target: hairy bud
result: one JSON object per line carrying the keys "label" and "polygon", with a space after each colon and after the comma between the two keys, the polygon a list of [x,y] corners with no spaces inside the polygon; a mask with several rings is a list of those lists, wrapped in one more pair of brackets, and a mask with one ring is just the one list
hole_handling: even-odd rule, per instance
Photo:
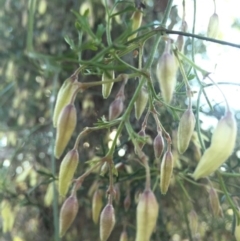
{"label": "hairy bud", "polygon": [[111,204],[107,204],[103,210],[102,210],[100,218],[100,237],[101,241],[106,241],[109,237],[114,227],[115,223],[115,212],[113,206]]}
{"label": "hairy bud", "polygon": [[59,176],[59,194],[63,196],[65,196],[67,192],[73,178],[75,172],[77,168],[79,161],[79,155],[77,150],[76,149],[72,149],[72,150],[68,152],[61,163],[60,167]]}
{"label": "hairy bud", "polygon": [[183,114],[180,120],[178,130],[178,150],[180,154],[183,154],[187,149],[189,145],[191,138],[192,137],[195,125],[196,122],[195,117],[192,111],[192,109],[187,109]]}
{"label": "hairy bud", "polygon": [[[112,82],[110,83],[108,83],[102,84],[102,94],[104,99],[107,99],[111,93],[112,88],[114,83]],[[106,72],[103,72],[102,77],[102,81],[113,80],[115,78],[115,74],[114,71],[110,71]]]}
{"label": "hairy bud", "polygon": [[[136,31],[141,25],[142,21],[142,17],[143,15],[141,11],[140,10],[136,10],[136,12],[135,10],[131,18],[132,24],[132,32]],[[128,37],[128,41],[132,40],[132,39],[136,38],[138,33],[137,32]]]}
{"label": "hairy bud", "polygon": [[162,194],[166,194],[169,186],[172,174],[173,168],[173,156],[171,152],[172,151],[167,151],[164,155],[162,160],[161,167],[161,171],[160,186],[161,192]]}
{"label": "hairy bud", "polygon": [[193,175],[194,179],[196,180],[202,177],[206,177],[219,168],[229,157],[232,153],[234,149],[236,140],[237,132],[237,126],[236,121],[232,113],[229,110],[222,119],[218,123],[216,128],[213,133],[210,147],[205,151],[198,164]]}
{"label": "hairy bud", "polygon": [[54,153],[55,151],[55,155],[58,159],[61,156],[67,145],[71,137],[76,126],[77,120],[76,108],[75,107],[73,104],[68,104],[62,111],[58,119],[57,126],[56,140],[55,144],[55,148]]}
{"label": "hairy bud", "polygon": [[109,121],[113,120],[117,118],[121,115],[122,112],[124,107],[123,100],[121,97],[117,97],[111,104],[109,108]]}
{"label": "hairy bud", "polygon": [[100,190],[96,190],[94,193],[92,200],[92,218],[95,224],[99,223],[98,222],[99,217],[101,209],[102,209],[103,205],[102,196],[102,192]]}
{"label": "hairy bud", "polygon": [[66,199],[62,206],[60,213],[60,237],[63,237],[73,222],[77,214],[78,210],[78,202],[76,196],[77,195],[72,195]]}
{"label": "hairy bud", "polygon": [[77,82],[77,79],[75,78],[69,77],[69,78],[65,80],[58,93],[56,102],[53,115],[53,126],[56,127],[59,116],[63,108],[70,103],[71,100],[76,89],[77,89],[77,85],[75,85],[73,84]]}
{"label": "hairy bud", "polygon": [[157,136],[155,138],[153,143],[155,158],[158,159],[160,158],[164,149],[164,140],[162,136],[162,134],[160,131]]}
{"label": "hairy bud", "polygon": [[207,36],[210,38],[216,38],[218,36],[219,28],[219,18],[217,14],[215,12],[210,18],[208,25]]}
{"label": "hairy bud", "polygon": [[138,121],[141,118],[142,114],[144,111],[146,107],[148,100],[149,97],[147,92],[145,88],[142,88],[138,95],[136,100],[135,103],[134,108],[135,106],[135,116]]}
{"label": "hairy bud", "polygon": [[171,102],[176,83],[176,79],[177,69],[178,69],[174,54],[172,52],[171,54],[170,45],[170,40],[169,40],[165,47],[164,53],[162,55],[158,61],[156,72],[156,75],[160,86],[163,99],[166,103],[170,103]]}
{"label": "hairy bud", "polygon": [[137,204],[137,226],[136,241],[149,241],[153,231],[156,225],[158,214],[159,207],[156,199],[154,194],[151,190],[147,189],[140,195],[138,206]]}

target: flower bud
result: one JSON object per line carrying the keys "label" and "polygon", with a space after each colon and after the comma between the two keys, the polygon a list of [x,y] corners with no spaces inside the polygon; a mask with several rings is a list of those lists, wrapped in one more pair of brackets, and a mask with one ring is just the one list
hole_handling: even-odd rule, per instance
{"label": "flower bud", "polygon": [[[184,41],[185,43],[184,38],[184,36],[182,35],[178,35],[177,42],[176,40],[176,45],[179,51],[182,51],[184,47]],[[188,26],[186,21],[183,21],[181,27],[181,31],[183,32],[187,32],[187,30]]]}
{"label": "flower bud", "polygon": [[173,157],[171,151],[168,150],[164,155],[162,160],[161,167],[161,175],[160,186],[161,192],[162,194],[166,194],[167,191],[169,186],[172,174],[173,168]]}
{"label": "flower bud", "polygon": [[[139,9],[135,11],[134,12],[131,18],[132,24],[132,32],[136,31],[141,25],[142,21],[142,17],[143,15],[142,13]],[[137,32],[128,37],[128,41],[132,40],[132,39],[136,38],[138,33]]]}
{"label": "flower bud", "polygon": [[176,83],[177,65],[174,54],[170,52],[170,40],[169,40],[165,47],[164,53],[162,55],[158,61],[156,72],[156,75],[160,86],[163,99],[166,103],[170,103],[171,102]]}
{"label": "flower bud", "polygon": [[237,219],[235,216],[235,223],[234,221],[235,225],[234,230],[234,235],[237,241],[240,241],[240,224],[238,224],[236,219]]}
{"label": "flower bud", "polygon": [[[146,136],[145,129],[141,129],[138,133],[139,136],[145,138]],[[142,150],[142,149],[145,144],[146,143],[142,141],[138,141],[138,145],[140,150]],[[137,155],[137,150],[135,146],[135,152]]]}
{"label": "flower bud", "polygon": [[54,186],[55,184],[56,183],[53,182],[49,183],[45,194],[44,197],[44,206],[49,207],[50,207],[53,201],[54,190]]}
{"label": "flower bud", "polygon": [[58,159],[61,156],[67,145],[71,137],[76,126],[77,120],[76,108],[75,107],[73,104],[68,104],[67,107],[66,105],[60,114],[60,115],[58,119],[57,126],[56,140],[55,144],[55,148],[54,153],[55,151],[55,155]]}
{"label": "flower bud", "polygon": [[61,163],[60,167],[59,176],[59,193],[60,195],[65,196],[67,192],[73,178],[75,172],[77,168],[79,161],[79,155],[77,150],[76,149],[72,149],[72,150],[68,152]]}
{"label": "flower bud", "polygon": [[113,120],[117,118],[121,115],[122,112],[124,107],[123,100],[121,97],[117,97],[111,104],[109,108],[109,121]]}
{"label": "flower bud", "polygon": [[100,176],[104,176],[107,172],[109,168],[108,163],[106,162],[104,162],[101,167],[100,172]]}
{"label": "flower bud", "polygon": [[230,111],[227,111],[225,115],[218,123],[216,128],[213,133],[210,147],[205,151],[198,164],[192,177],[196,180],[202,177],[206,177],[219,168],[229,157],[232,153],[234,149],[236,140],[237,130],[237,126],[236,121],[233,115]]}
{"label": "flower bud", "polygon": [[158,215],[158,211],[159,209],[157,201],[154,194],[151,190],[147,189],[140,195],[138,206],[137,204],[137,226],[136,241],[149,241],[153,231],[156,225]]}
{"label": "flower bud", "polygon": [[124,208],[126,212],[128,211],[131,205],[131,200],[130,193],[128,193],[125,198],[124,201]]}
{"label": "flower bud", "polygon": [[218,195],[215,189],[214,188],[210,188],[209,193],[209,197],[211,209],[214,217],[218,217],[223,215],[221,207],[219,201]]}
{"label": "flower bud", "polygon": [[189,145],[191,138],[192,137],[196,121],[193,113],[191,108],[188,108],[183,114],[180,120],[178,130],[178,150],[180,154],[183,154],[187,149]]}
{"label": "flower bud", "polygon": [[219,28],[219,18],[217,14],[215,12],[210,18],[208,25],[207,36],[207,37],[212,38],[216,38],[218,36]]}
{"label": "flower bud", "polygon": [[77,79],[72,77],[69,77],[69,78],[65,80],[58,93],[56,102],[53,115],[53,126],[56,127],[57,125],[58,119],[61,112],[64,107],[69,104],[72,98],[74,93],[78,86],[73,84],[77,82]]}
{"label": "flower bud", "polygon": [[138,95],[136,100],[134,104],[135,110],[135,116],[138,121],[141,118],[142,114],[144,111],[146,107],[148,100],[149,97],[147,92],[145,88],[142,88]]}
{"label": "flower bud", "polygon": [[[102,84],[102,94],[104,99],[107,99],[110,94],[114,83],[112,82],[110,83],[108,83]],[[114,71],[110,71],[106,72],[103,72],[102,77],[102,81],[113,80],[115,78],[115,74]]]}
{"label": "flower bud", "polygon": [[188,214],[189,223],[191,231],[191,233],[195,236],[197,234],[198,226],[198,218],[197,214],[194,210],[190,210],[192,211]]}
{"label": "flower bud", "polygon": [[3,229],[3,233],[11,232],[14,224],[15,218],[14,212],[13,212],[11,203],[8,200],[4,199],[3,199],[0,206],[0,211],[1,217],[3,224],[2,223]]}
{"label": "flower bud", "polygon": [[100,190],[96,190],[94,193],[92,201],[92,218],[95,224],[99,223],[98,222],[99,217],[100,213],[101,210],[103,205],[102,196],[102,192]]}
{"label": "flower bud", "polygon": [[162,133],[160,132],[158,132],[158,134],[155,138],[153,143],[155,158],[158,159],[160,158],[164,149],[164,140],[162,136]]}
{"label": "flower bud", "polygon": [[128,236],[126,231],[124,230],[123,230],[120,236],[120,241],[128,241]]}
{"label": "flower bud", "polygon": [[75,194],[67,198],[63,204],[60,213],[60,237],[63,237],[71,225],[75,218],[77,214],[78,210],[78,201]]}
{"label": "flower bud", "polygon": [[115,223],[115,214],[113,206],[111,204],[107,204],[103,210],[102,210],[100,218],[100,240],[102,241],[106,241],[109,237],[114,227]]}

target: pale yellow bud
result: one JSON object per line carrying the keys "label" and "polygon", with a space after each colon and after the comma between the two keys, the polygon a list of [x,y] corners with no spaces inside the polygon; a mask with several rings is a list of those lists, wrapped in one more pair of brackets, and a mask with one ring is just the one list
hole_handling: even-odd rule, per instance
{"label": "pale yellow bud", "polygon": [[235,145],[237,132],[237,128],[236,121],[232,113],[229,110],[222,119],[218,123],[216,128],[213,133],[210,147],[205,151],[201,159],[198,164],[194,173],[193,174],[194,179],[196,180],[202,177],[206,177],[219,168],[229,157],[232,153],[234,149]]}
{"label": "pale yellow bud", "polygon": [[156,72],[156,75],[160,86],[161,92],[163,99],[166,103],[170,103],[171,102],[176,83],[176,76],[178,67],[177,66],[176,60],[174,55],[170,50],[170,41],[166,44],[164,52],[158,61]]}
{"label": "pale yellow bud", "polygon": [[188,214],[189,223],[191,231],[193,235],[196,235],[198,230],[198,218],[197,214],[194,210],[190,210],[192,211]]}
{"label": "pale yellow bud", "polygon": [[234,235],[236,239],[236,241],[240,241],[240,224],[237,223],[236,216],[235,219],[235,224]]}
{"label": "pale yellow bud", "polygon": [[138,121],[141,118],[142,114],[144,111],[148,102],[148,96],[149,98],[147,91],[145,87],[143,87],[139,93],[136,100],[134,105],[135,111],[135,116]]}
{"label": "pale yellow bud", "polygon": [[210,18],[208,26],[207,35],[210,38],[216,38],[218,36],[219,28],[219,18],[217,14],[215,12]]}
{"label": "pale yellow bud", "polygon": [[66,147],[71,137],[76,126],[77,120],[76,108],[75,107],[73,104],[68,104],[68,105],[64,107],[58,119],[57,126],[56,139],[54,152],[56,157],[59,158],[62,154]]}
{"label": "pale yellow bud", "polygon": [[173,168],[173,156],[171,152],[172,151],[167,151],[164,155],[162,160],[161,167],[160,182],[160,186],[161,192],[162,194],[166,194],[169,186],[172,174]]}
{"label": "pale yellow bud", "polygon": [[138,206],[137,204],[137,230],[136,237],[135,241],[149,241],[156,225],[158,215],[159,207],[156,199],[154,194],[151,190],[147,189],[140,195]]}
{"label": "pale yellow bud", "polygon": [[192,137],[195,125],[196,122],[195,117],[192,111],[192,109],[187,109],[183,114],[180,120],[178,130],[178,150],[180,154],[183,154],[187,149],[189,145],[191,138]]}
{"label": "pale yellow bud", "polygon": [[79,155],[77,150],[76,149],[72,149],[72,150],[68,152],[61,163],[60,167],[59,176],[59,193],[61,196],[65,196],[67,193],[69,187],[73,178],[75,172],[77,168],[79,161]]}
{"label": "pale yellow bud", "polygon": [[221,207],[219,201],[218,195],[215,189],[214,188],[210,188],[209,193],[209,199],[212,212],[214,217],[218,217],[223,215]]}
{"label": "pale yellow bud", "polygon": [[113,206],[111,204],[107,204],[103,210],[102,210],[100,218],[100,237],[101,241],[106,241],[109,237],[114,227],[115,223],[115,212]]}
{"label": "pale yellow bud", "polygon": [[[131,18],[132,24],[132,32],[136,31],[141,25],[142,21],[142,17],[143,15],[141,11],[140,10],[136,10],[136,12],[135,10]],[[128,41],[132,40],[132,39],[136,38],[138,33],[137,32],[128,37]]]}
{"label": "pale yellow bud", "polygon": [[128,236],[126,231],[124,230],[123,230],[120,236],[120,241],[128,241]]}
{"label": "pale yellow bud", "polygon": [[103,206],[102,193],[100,190],[96,190],[94,193],[92,201],[92,218],[95,224],[99,223],[98,222],[99,217],[100,213],[101,210]]}
{"label": "pale yellow bud", "polygon": [[[112,88],[114,83],[112,82],[108,83],[102,84],[102,94],[104,99],[107,99],[111,93]],[[113,70],[112,71],[104,72],[103,71],[102,77],[102,81],[107,81],[107,80],[109,81],[114,79],[115,78],[115,74]]]}

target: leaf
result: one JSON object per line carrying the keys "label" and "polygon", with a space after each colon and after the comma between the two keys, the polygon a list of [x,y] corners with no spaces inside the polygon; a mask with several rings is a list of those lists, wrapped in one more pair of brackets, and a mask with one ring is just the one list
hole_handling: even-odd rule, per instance
{"label": "leaf", "polygon": [[99,40],[101,39],[103,34],[104,34],[105,30],[105,28],[103,24],[99,24],[97,29],[96,36]]}
{"label": "leaf", "polygon": [[126,12],[132,12],[136,9],[135,8],[134,6],[129,6],[124,9],[111,15],[110,14],[110,18],[114,17],[115,16],[120,15]]}
{"label": "leaf", "polygon": [[71,49],[75,49],[75,45],[73,41],[70,37],[66,36],[65,35],[64,39],[68,45],[69,45]]}

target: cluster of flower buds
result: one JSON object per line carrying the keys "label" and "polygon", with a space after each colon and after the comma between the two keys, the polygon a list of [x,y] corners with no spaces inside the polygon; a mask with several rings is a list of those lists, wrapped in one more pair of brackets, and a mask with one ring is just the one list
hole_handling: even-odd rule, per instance
{"label": "cluster of flower buds", "polygon": [[169,104],[171,102],[176,83],[176,78],[178,67],[178,63],[177,65],[176,59],[171,49],[171,39],[168,38],[165,47],[165,49],[162,55],[159,59],[157,65],[156,74],[160,87],[162,96],[164,101]]}
{"label": "cluster of flower buds", "polygon": [[182,154],[186,151],[189,145],[195,126],[196,121],[191,106],[189,106],[189,107],[183,114],[180,120],[178,130],[178,138],[177,136],[178,150],[181,155]]}
{"label": "cluster of flower buds", "polygon": [[218,123],[216,128],[213,133],[210,147],[205,151],[198,164],[193,175],[194,179],[196,180],[202,177],[205,177],[209,175],[219,168],[229,157],[232,153],[234,149],[236,140],[237,132],[237,125],[234,116],[231,111],[227,111],[225,115]]}

